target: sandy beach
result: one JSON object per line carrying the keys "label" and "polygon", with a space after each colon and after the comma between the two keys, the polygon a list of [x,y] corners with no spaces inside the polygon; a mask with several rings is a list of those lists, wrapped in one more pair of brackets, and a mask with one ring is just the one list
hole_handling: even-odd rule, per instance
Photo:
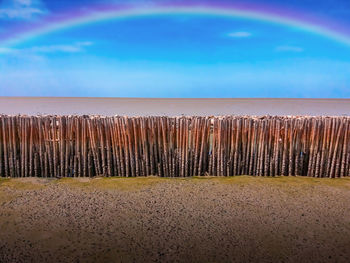
{"label": "sandy beach", "polygon": [[274,178],[262,178],[241,176],[232,178],[203,178],[181,179],[148,178],[42,179],[0,179],[0,262],[180,262],[350,262],[350,207],[348,203],[350,199],[350,179]]}
{"label": "sandy beach", "polygon": [[258,99],[190,99],[138,98],[107,98],[39,97],[0,97],[0,114],[8,114],[13,115],[17,114],[36,115],[40,114],[59,115],[82,115],[87,114],[112,116],[116,115],[139,116],[179,116],[183,115],[194,116],[233,115],[276,115],[339,116],[350,116],[350,99]]}

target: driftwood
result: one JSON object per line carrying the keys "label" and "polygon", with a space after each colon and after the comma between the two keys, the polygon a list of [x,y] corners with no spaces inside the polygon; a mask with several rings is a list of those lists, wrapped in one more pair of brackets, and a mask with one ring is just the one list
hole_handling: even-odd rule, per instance
{"label": "driftwood", "polygon": [[155,175],[165,177],[181,177],[211,175],[216,176],[252,175],[259,176],[278,176],[343,177],[350,175],[350,117],[292,117],[270,116],[258,117],[244,116],[202,117],[138,117],[68,116],[12,116],[0,115],[0,177],[25,177],[29,176],[46,177],[74,177],[113,176],[130,177]]}

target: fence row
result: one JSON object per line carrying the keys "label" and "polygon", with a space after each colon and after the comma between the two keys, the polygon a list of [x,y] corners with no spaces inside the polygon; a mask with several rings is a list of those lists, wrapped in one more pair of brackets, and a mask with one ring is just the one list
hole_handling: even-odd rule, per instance
{"label": "fence row", "polygon": [[238,116],[212,117],[120,117],[84,116],[12,116],[0,115],[0,177],[51,177],[114,176],[130,177],[154,175],[172,177],[182,177],[202,175],[224,176],[243,175],[270,176],[280,176],[342,177],[350,175],[350,117],[286,117],[270,116],[260,117]]}

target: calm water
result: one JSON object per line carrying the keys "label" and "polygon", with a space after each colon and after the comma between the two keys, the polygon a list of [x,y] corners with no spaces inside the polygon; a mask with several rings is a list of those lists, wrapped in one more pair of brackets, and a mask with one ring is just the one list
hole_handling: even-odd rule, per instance
{"label": "calm water", "polygon": [[26,114],[30,115],[43,114],[58,114],[65,115],[76,114],[80,115],[85,114],[108,115],[108,116],[117,115],[141,116],[154,115],[165,115],[169,116],[190,115],[204,116],[213,115],[226,115],[230,114],[239,115],[309,115],[350,116],[350,99],[161,99],[127,98],[69,98],[35,97],[0,97],[0,113],[5,114]]}

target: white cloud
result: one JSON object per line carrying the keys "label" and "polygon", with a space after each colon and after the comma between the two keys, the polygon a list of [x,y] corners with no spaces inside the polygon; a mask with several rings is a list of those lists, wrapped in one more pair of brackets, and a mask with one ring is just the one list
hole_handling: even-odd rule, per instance
{"label": "white cloud", "polygon": [[278,52],[291,52],[300,53],[304,51],[304,49],[300,47],[296,46],[279,46],[274,49]]}
{"label": "white cloud", "polygon": [[90,42],[77,42],[77,43],[70,45],[59,45],[41,46],[33,47],[29,49],[26,50],[37,53],[51,53],[58,52],[71,53],[75,53],[84,51],[84,47],[90,46],[94,43]]}
{"label": "white cloud", "polygon": [[228,34],[229,37],[236,38],[246,38],[251,36],[253,35],[249,32],[241,31],[236,31],[238,32],[233,32]]}
{"label": "white cloud", "polygon": [[2,47],[0,47],[0,54],[7,54],[12,53],[16,50],[10,48]]}
{"label": "white cloud", "polygon": [[3,4],[0,7],[0,18],[15,19],[30,19],[38,15],[45,14],[46,10],[41,0],[5,0]]}
{"label": "white cloud", "polygon": [[70,53],[76,53],[85,51],[85,47],[87,47],[93,45],[93,43],[88,41],[84,42],[79,42],[69,45],[57,45],[37,46],[29,48],[17,49],[14,48],[0,47],[0,54],[4,54],[17,55],[17,56],[22,55],[34,54],[43,53],[53,53],[57,52]]}

